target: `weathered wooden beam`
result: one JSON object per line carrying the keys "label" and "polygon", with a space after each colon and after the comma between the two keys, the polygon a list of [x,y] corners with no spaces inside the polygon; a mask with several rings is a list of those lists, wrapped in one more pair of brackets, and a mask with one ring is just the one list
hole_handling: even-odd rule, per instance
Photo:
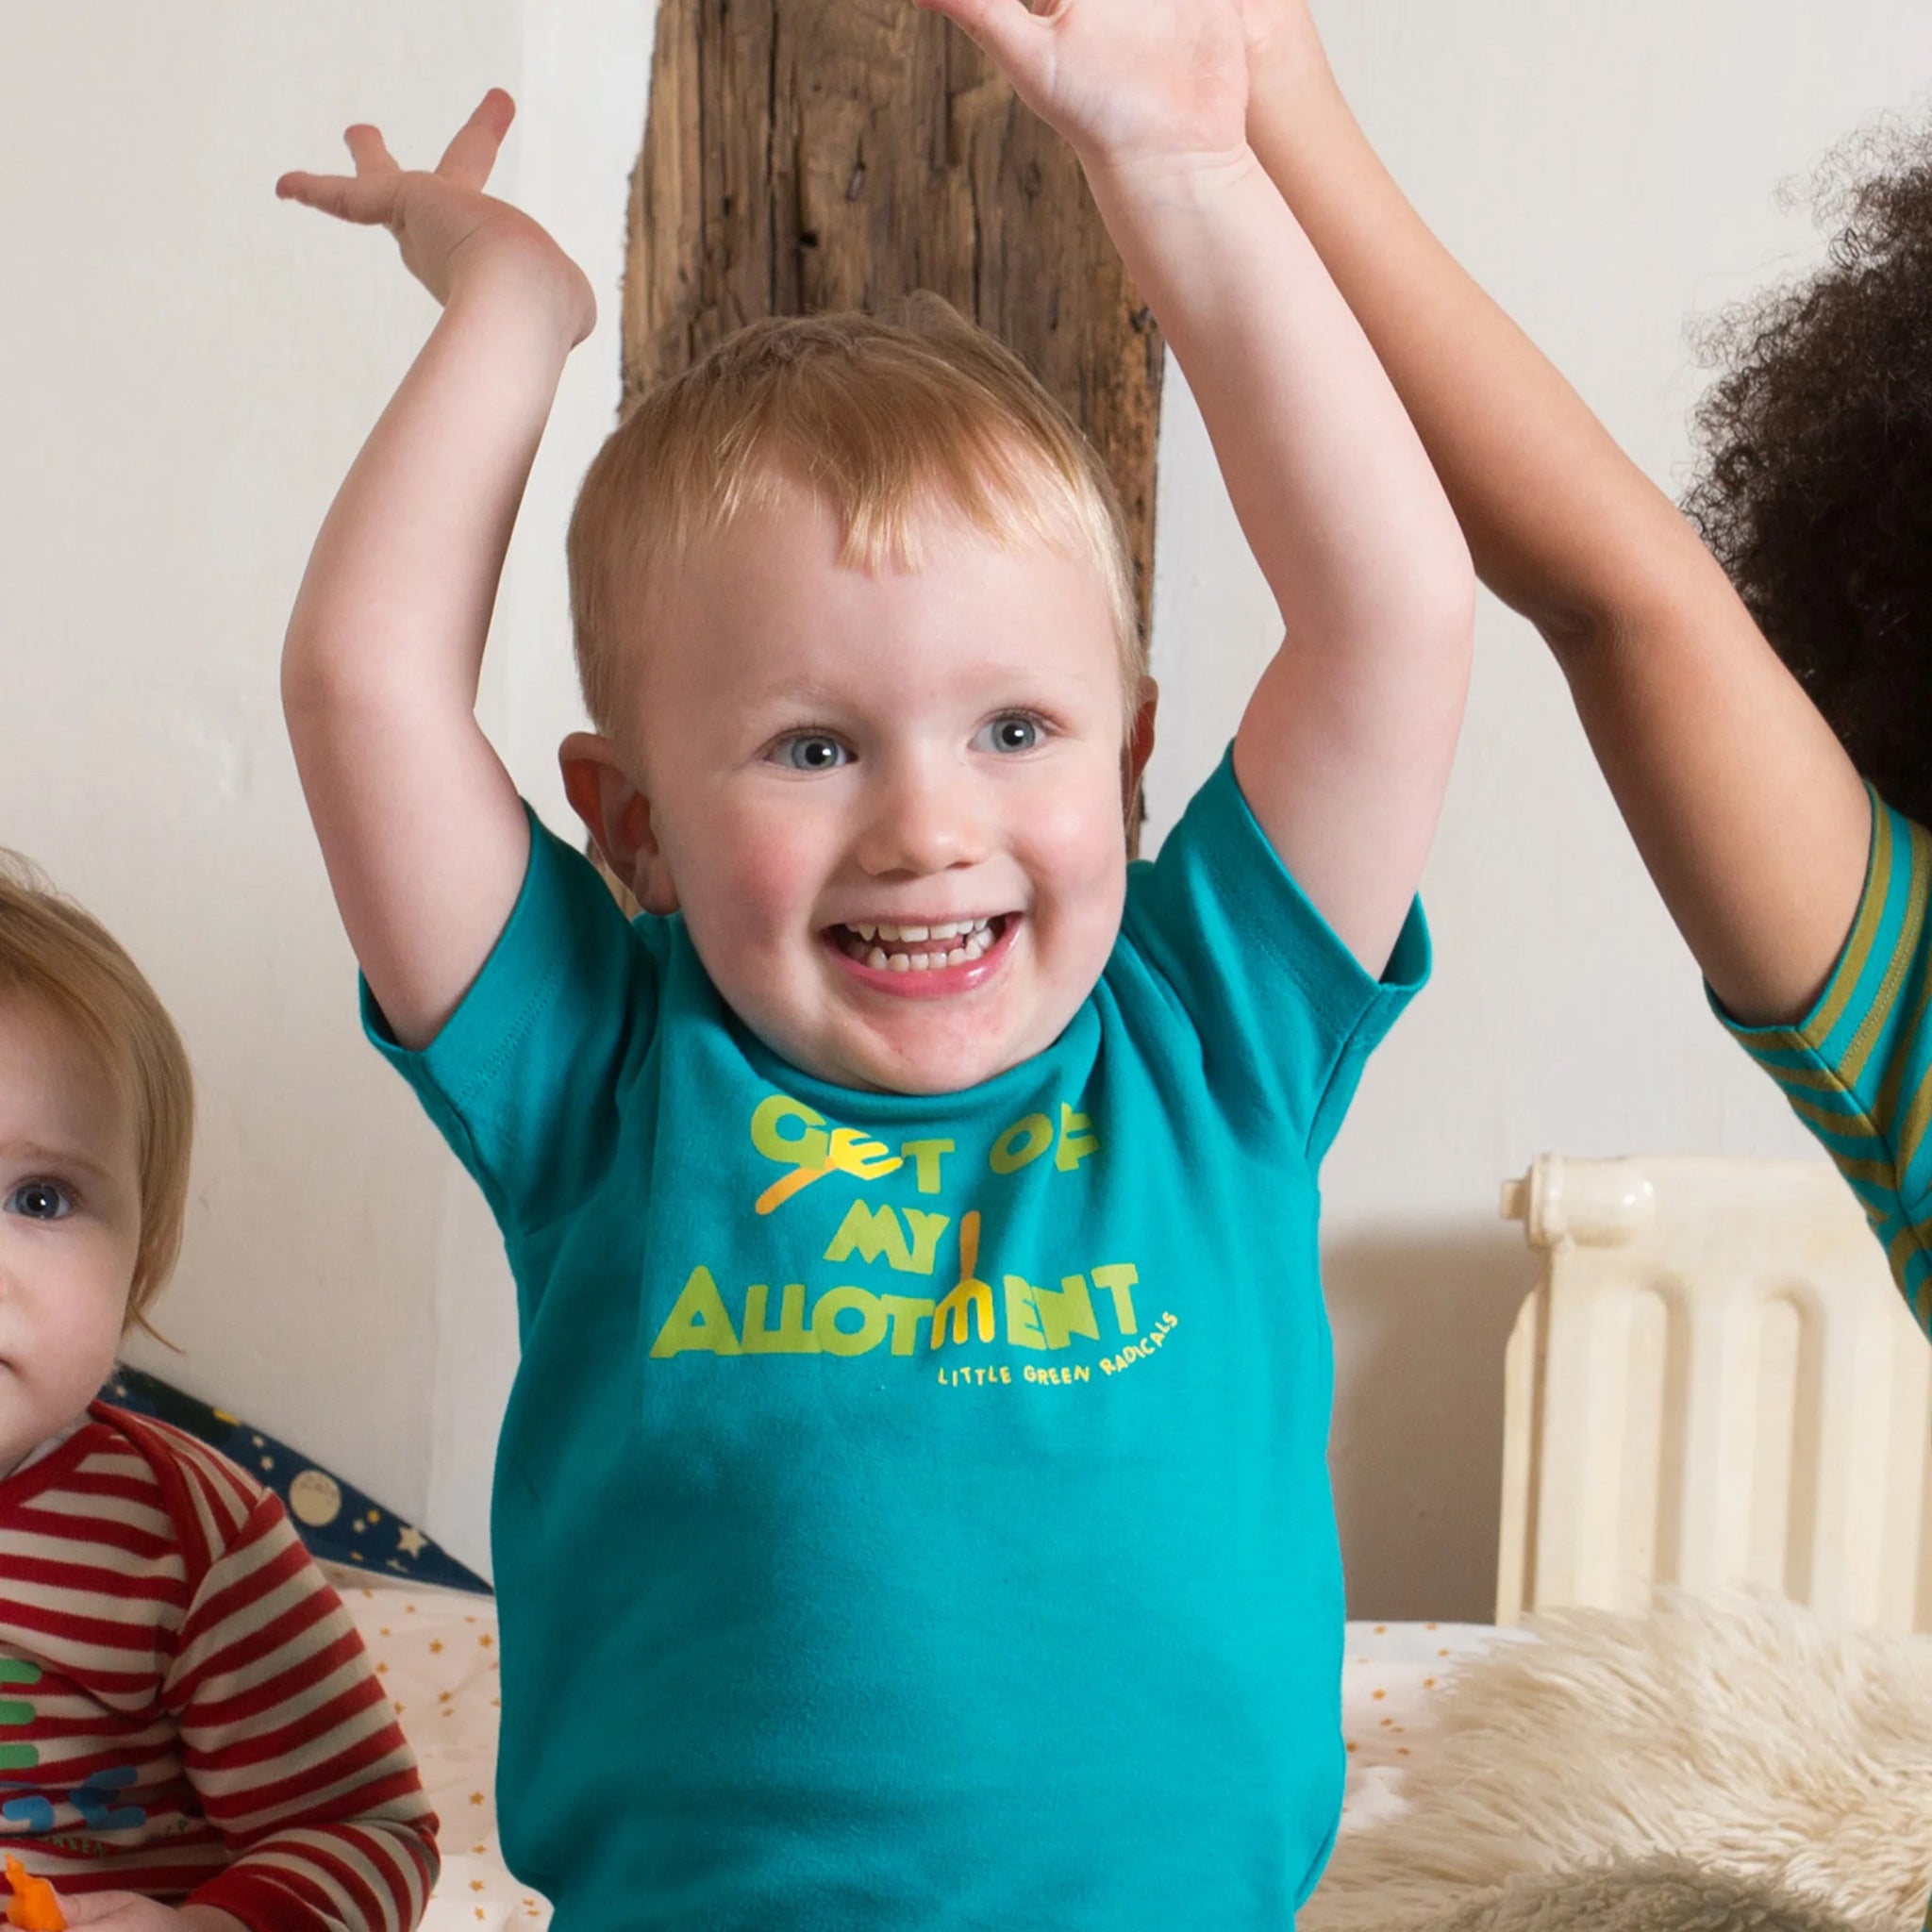
{"label": "weathered wooden beam", "polygon": [[992,64],[946,22],[902,0],[661,0],[643,151],[632,183],[624,313],[624,376],[626,399],[679,371],[729,330],[763,315],[883,308],[913,290],[932,290],[1002,338],[1066,406],[1101,451],[1120,492],[1133,539],[1143,627],[1151,585],[1155,472],[1162,350],[1158,332],[1129,283],[1066,145],[1021,104]]}

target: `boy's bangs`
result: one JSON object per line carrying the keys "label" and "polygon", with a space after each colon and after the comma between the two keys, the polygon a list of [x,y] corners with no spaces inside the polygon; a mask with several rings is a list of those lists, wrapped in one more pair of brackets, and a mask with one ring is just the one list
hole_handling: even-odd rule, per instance
{"label": "boy's bangs", "polygon": [[1078,480],[1057,471],[1044,454],[1021,446],[1013,437],[977,425],[947,424],[923,437],[864,435],[870,425],[848,423],[810,440],[798,432],[807,425],[776,425],[726,449],[709,486],[683,498],[693,514],[687,542],[727,529],[742,515],[779,509],[795,491],[805,491],[831,511],[842,533],[840,562],[874,573],[920,570],[926,559],[921,529],[936,511],[955,515],[997,542],[1014,547],[1042,542],[1100,559]]}

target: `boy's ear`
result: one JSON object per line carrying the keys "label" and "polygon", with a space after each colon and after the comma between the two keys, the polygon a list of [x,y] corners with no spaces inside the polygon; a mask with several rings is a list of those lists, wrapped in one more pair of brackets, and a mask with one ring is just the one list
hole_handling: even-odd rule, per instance
{"label": "boy's ear", "polygon": [[1152,678],[1143,679],[1142,693],[1122,756],[1123,796],[1130,836],[1136,833],[1143,814],[1141,794],[1141,781],[1154,747],[1158,688]]}
{"label": "boy's ear", "polygon": [[569,733],[559,748],[559,762],[566,794],[610,870],[646,912],[663,916],[677,910],[677,897],[653,824],[650,803],[629,775],[614,744],[595,733]]}

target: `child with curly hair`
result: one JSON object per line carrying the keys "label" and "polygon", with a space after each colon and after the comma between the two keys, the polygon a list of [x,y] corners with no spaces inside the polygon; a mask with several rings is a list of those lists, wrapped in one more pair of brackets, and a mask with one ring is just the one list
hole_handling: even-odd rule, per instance
{"label": "child with curly hair", "polygon": [[1565,381],[1431,236],[1373,152],[1334,82],[1305,0],[1247,0],[1251,140],[1362,324],[1419,429],[1491,590],[1538,625],[1566,675],[1582,723],[1650,874],[1704,972],[1717,1014],[1775,1081],[1857,1193],[1918,1325],[1932,1333],[1932,769],[1923,748],[1932,646],[1932,135],[1881,131],[1840,153],[1820,212],[1837,229],[1823,271],[1733,312],[1712,340],[1728,367],[1698,411],[1703,460],[1684,515],[1628,459]]}
{"label": "child with curly hair", "polygon": [[404,1932],[421,1918],[438,1870],[435,1824],[411,1753],[345,1609],[301,1543],[275,1493],[189,1435],[95,1400],[127,1328],[142,1324],[176,1259],[187,1193],[193,1109],[192,1074],[175,1027],[134,961],[95,921],[0,852],[0,1846],[28,1875],[56,1885],[66,1922],[97,1932]]}
{"label": "child with curly hair", "polygon": [[1932,615],[1932,137],[1875,136],[1843,156],[1824,212],[1840,225],[1824,271],[1734,314],[1716,341],[1732,364],[1698,413],[1706,451],[1686,519],[1619,448],[1572,388],[1431,236],[1373,152],[1329,72],[1306,0],[1248,0],[1251,139],[1363,325],[1418,426],[1491,589],[1538,625],[1564,672],[1593,749],[1654,880],[1704,973],[1720,1015],[1782,1088],[1858,1192],[1918,1324],[1932,1332],[1932,926],[1924,916],[1932,875],[1932,763],[1920,751]]}

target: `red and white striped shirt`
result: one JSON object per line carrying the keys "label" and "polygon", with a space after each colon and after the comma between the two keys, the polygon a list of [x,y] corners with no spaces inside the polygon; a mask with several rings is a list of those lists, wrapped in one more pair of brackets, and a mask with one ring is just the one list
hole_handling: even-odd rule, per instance
{"label": "red and white striped shirt", "polygon": [[119,1890],[221,1907],[258,1932],[407,1932],[421,1917],[438,1869],[434,1817],[387,1697],[341,1601],[302,1546],[277,1498],[211,1449],[171,1426],[95,1403],[79,1430],[0,1481],[0,1844],[63,1892]]}

